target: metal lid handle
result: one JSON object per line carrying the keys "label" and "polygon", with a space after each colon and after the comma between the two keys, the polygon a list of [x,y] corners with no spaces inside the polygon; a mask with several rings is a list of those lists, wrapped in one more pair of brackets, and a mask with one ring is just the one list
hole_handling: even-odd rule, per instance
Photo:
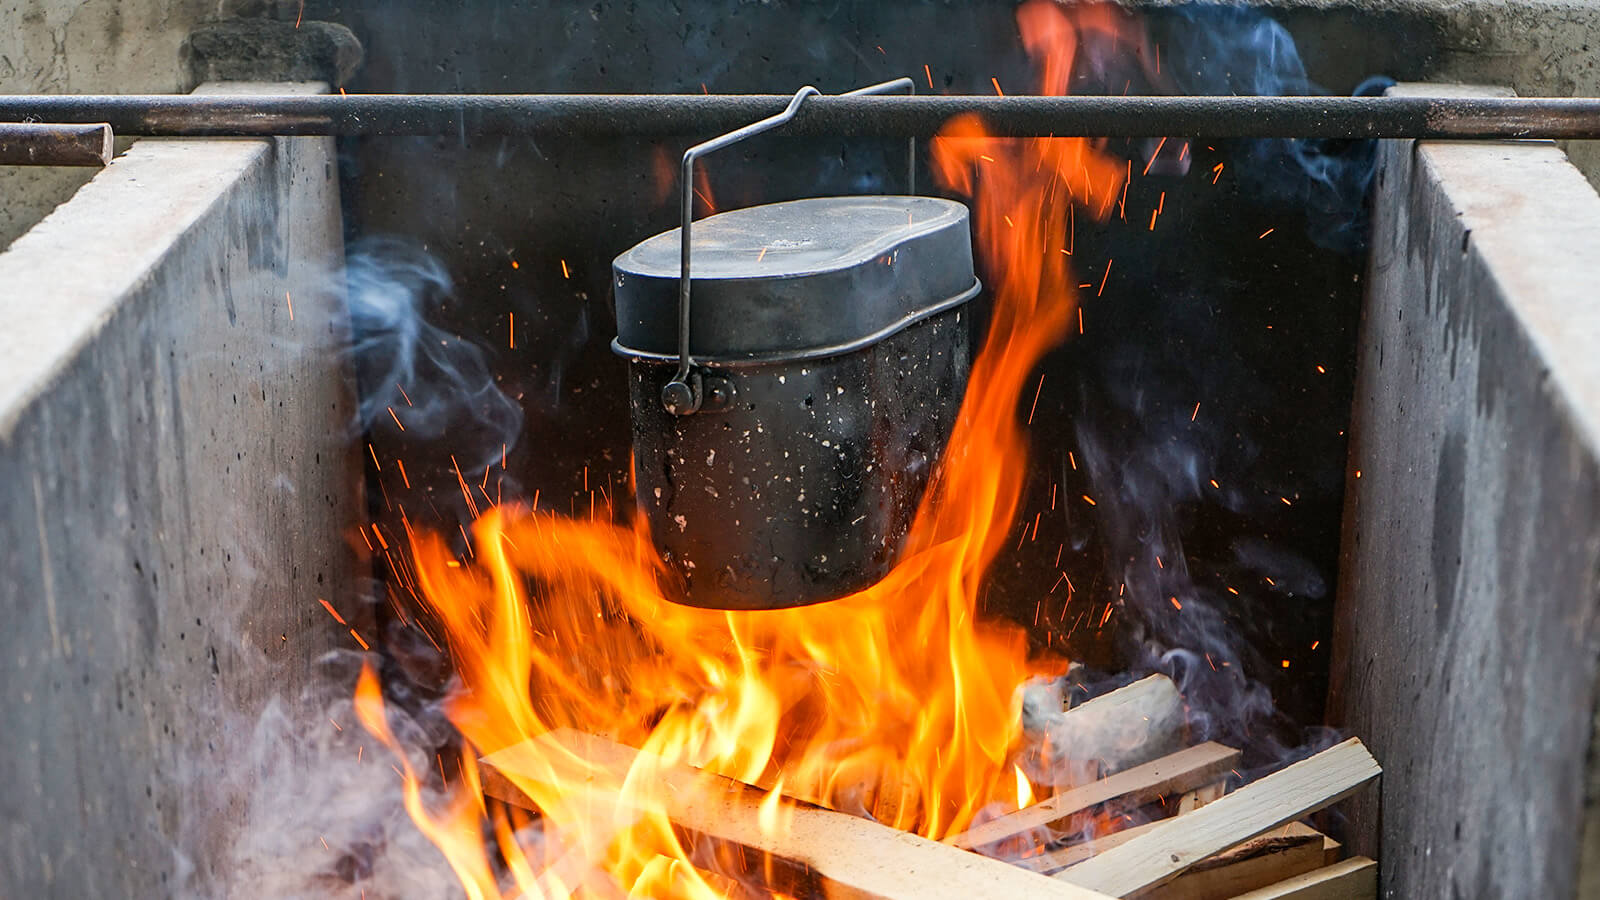
{"label": "metal lid handle", "polygon": [[[689,415],[699,411],[703,401],[702,379],[694,372],[690,353],[691,265],[691,229],[693,217],[693,186],[694,164],[700,157],[791,121],[795,117],[806,97],[821,95],[816,88],[808,85],[799,89],[782,112],[689,148],[683,156],[681,172],[681,234],[678,335],[679,364],[673,378],[662,390],[661,398],[664,408],[673,415]],[[915,94],[914,81],[905,77],[851,91],[847,95],[876,94],[902,89]],[[908,143],[910,158],[908,169],[909,190],[914,191],[915,169],[915,142],[912,138]]]}

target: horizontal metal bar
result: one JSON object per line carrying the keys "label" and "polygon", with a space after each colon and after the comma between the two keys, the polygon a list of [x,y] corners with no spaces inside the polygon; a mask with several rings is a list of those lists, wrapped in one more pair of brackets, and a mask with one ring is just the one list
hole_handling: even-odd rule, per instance
{"label": "horizontal metal bar", "polygon": [[[979,112],[994,133],[1004,136],[1399,138],[1600,138],[1600,98],[1512,98],[1165,96],[1160,97],[914,96],[833,96],[814,97],[779,134],[930,138],[954,115]],[[783,110],[789,95],[364,95],[218,97],[210,95],[0,95],[0,121],[109,122],[118,134],[145,136],[404,135],[696,137],[724,132]]]}
{"label": "horizontal metal bar", "polygon": [[0,122],[0,166],[84,166],[103,167],[109,164],[113,151],[113,131],[107,124],[64,124],[29,122],[23,123]]}

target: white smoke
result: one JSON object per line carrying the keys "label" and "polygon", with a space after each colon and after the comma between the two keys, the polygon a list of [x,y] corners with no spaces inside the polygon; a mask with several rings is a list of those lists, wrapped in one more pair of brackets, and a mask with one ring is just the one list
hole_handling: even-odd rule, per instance
{"label": "white smoke", "polygon": [[[523,407],[500,390],[483,347],[429,323],[428,314],[454,297],[454,283],[441,262],[419,245],[394,237],[364,238],[351,246],[343,273],[352,335],[351,349],[360,387],[358,435],[387,420],[391,410],[402,410],[407,440],[429,441],[447,437],[466,466],[469,458],[477,469],[500,457],[503,446],[515,445],[523,424]],[[473,456],[458,448],[476,448]]]}
{"label": "white smoke", "polygon": [[[251,733],[249,759],[242,760],[235,771],[252,773],[243,818],[247,824],[234,846],[228,878],[234,895],[309,900],[336,898],[359,900],[461,897],[460,884],[438,849],[413,824],[403,804],[401,781],[392,753],[357,723],[349,698],[360,653],[337,653],[322,666],[329,674],[319,693],[347,692],[324,705],[300,704],[308,709],[321,709],[322,717],[291,712],[291,705],[277,698],[270,703]],[[438,726],[389,703],[389,725],[411,756],[414,770],[426,773],[437,764],[427,748],[445,743]],[[425,787],[425,801],[437,801],[436,791]]]}

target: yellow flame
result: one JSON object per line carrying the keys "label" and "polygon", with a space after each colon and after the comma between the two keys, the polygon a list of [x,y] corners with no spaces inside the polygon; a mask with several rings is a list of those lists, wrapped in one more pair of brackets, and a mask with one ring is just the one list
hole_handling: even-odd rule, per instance
{"label": "yellow flame", "polygon": [[792,808],[782,802],[784,798],[783,790],[784,786],[783,778],[779,777],[773,787],[762,800],[758,810],[758,820],[762,833],[769,836],[778,836],[786,832],[789,819],[784,813]]}
{"label": "yellow flame", "polygon": [[1016,808],[1021,809],[1030,805],[1034,802],[1034,795],[1031,783],[1019,765],[1013,765],[1016,781]]}

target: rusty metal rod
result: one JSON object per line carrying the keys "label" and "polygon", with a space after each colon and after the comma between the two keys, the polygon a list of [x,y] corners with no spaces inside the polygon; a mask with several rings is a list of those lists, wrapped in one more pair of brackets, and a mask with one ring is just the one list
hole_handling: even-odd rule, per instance
{"label": "rusty metal rod", "polygon": [[0,166],[84,166],[103,167],[109,164],[113,154],[113,130],[108,124],[67,124],[24,122],[0,122]]}
{"label": "rusty metal rod", "polygon": [[[1600,138],[1600,98],[1501,98],[1172,96],[1152,97],[918,96],[829,96],[814,98],[780,134],[930,138],[954,115],[979,112],[994,132],[1006,136],[1204,137],[1225,138]],[[606,137],[697,137],[724,132],[783,110],[789,95],[364,95],[302,96],[86,95],[0,96],[0,121],[109,122],[119,134],[151,136],[404,135]]]}

